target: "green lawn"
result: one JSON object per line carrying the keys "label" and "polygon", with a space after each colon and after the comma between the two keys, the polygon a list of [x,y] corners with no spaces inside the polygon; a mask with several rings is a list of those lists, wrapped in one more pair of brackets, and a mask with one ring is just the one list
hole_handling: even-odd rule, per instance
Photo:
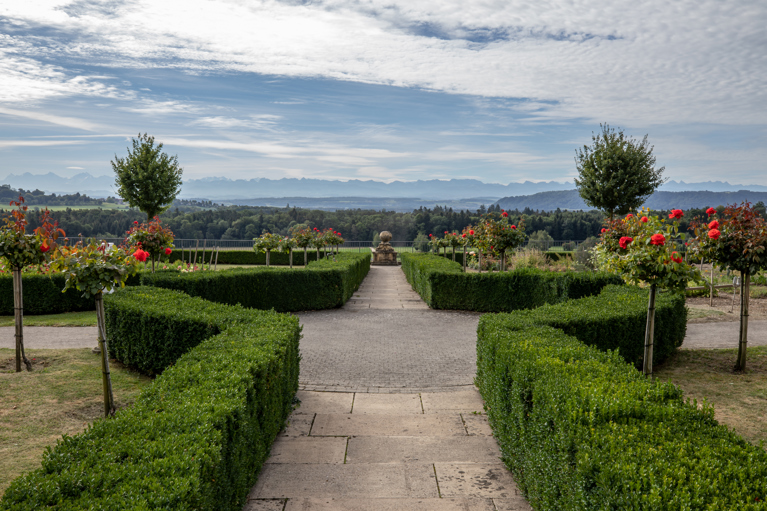
{"label": "green lawn", "polygon": [[[75,312],[47,315],[24,315],[24,326],[97,326],[97,320],[96,315],[95,311]],[[0,316],[0,326],[15,326],[15,321],[13,316]]]}

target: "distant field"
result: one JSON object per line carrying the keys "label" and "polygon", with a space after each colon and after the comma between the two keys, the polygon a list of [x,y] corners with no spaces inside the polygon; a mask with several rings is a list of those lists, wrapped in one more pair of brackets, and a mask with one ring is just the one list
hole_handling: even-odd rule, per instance
{"label": "distant field", "polygon": [[46,207],[51,211],[60,211],[68,209],[77,210],[105,209],[116,210],[126,210],[131,209],[126,205],[121,205],[109,203],[105,203],[101,205],[74,205],[70,206],[62,205],[30,205],[29,209],[45,209]]}

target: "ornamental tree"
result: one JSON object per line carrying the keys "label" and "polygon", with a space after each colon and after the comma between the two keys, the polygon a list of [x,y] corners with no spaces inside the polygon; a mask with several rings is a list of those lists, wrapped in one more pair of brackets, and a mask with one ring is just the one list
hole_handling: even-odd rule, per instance
{"label": "ornamental tree", "polygon": [[518,225],[510,224],[507,212],[503,211],[501,215],[493,214],[488,214],[482,224],[482,234],[485,239],[485,245],[489,246],[491,252],[500,255],[501,261],[501,271],[505,271],[506,267],[506,255],[507,251],[513,251],[524,243],[526,237],[525,232],[524,223],[521,218]]}
{"label": "ornamental tree", "polygon": [[294,242],[296,247],[303,248],[304,250],[304,266],[308,265],[308,248],[312,243],[314,237],[313,232],[310,228],[306,227],[294,232],[292,238]]}
{"label": "ornamental tree", "polygon": [[[140,249],[148,253],[151,263],[152,272],[154,273],[155,269],[155,261],[159,259],[162,255],[169,255],[172,251],[175,237],[173,233],[169,228],[163,227],[159,218],[156,215],[148,224],[135,222],[133,227],[127,232],[125,242],[127,246],[131,248],[131,252]],[[142,262],[146,260],[145,257]]]}
{"label": "ornamental tree", "polygon": [[27,266],[43,264],[49,257],[52,249],[55,249],[57,238],[65,232],[58,228],[58,222],[51,222],[50,213],[47,208],[41,213],[41,227],[35,229],[34,234],[25,233],[27,224],[26,215],[28,208],[23,197],[19,196],[19,201],[10,201],[10,205],[16,207],[5,220],[5,225],[0,228],[0,256],[12,270],[13,280],[15,327],[16,351],[16,372],[20,372],[22,360],[28,372],[32,370],[31,362],[25,357],[23,338],[23,306],[22,269]]}
{"label": "ornamental tree", "polygon": [[117,188],[117,192],[131,207],[135,207],[147,214],[147,221],[167,210],[180,191],[183,170],[178,163],[177,156],[170,157],[162,151],[163,143],[155,144],[155,138],[146,134],[132,140],[133,149],[128,148],[128,156],[124,158],[118,158],[115,154],[115,160],[111,162],[116,177],[115,184]]}
{"label": "ornamental tree", "polygon": [[92,241],[86,245],[79,243],[73,246],[63,246],[58,248],[52,258],[52,268],[63,273],[65,277],[65,285],[64,292],[71,288],[81,292],[84,298],[93,297],[96,305],[99,349],[101,358],[105,416],[112,416],[115,412],[114,398],[112,390],[109,366],[108,349],[103,298],[104,291],[110,292],[117,287],[124,287],[127,279],[138,271],[138,263],[143,257],[145,261],[147,252],[137,248],[133,255],[128,255],[122,248]]}
{"label": "ornamental tree", "polygon": [[259,238],[255,238],[253,247],[256,252],[265,252],[266,256],[266,267],[270,266],[270,253],[274,250],[280,250],[280,248],[284,242],[284,237],[270,233],[264,233]]}
{"label": "ornamental tree", "polygon": [[656,160],[652,153],[653,147],[648,144],[646,134],[641,142],[625,136],[622,130],[616,132],[607,125],[600,125],[602,132],[592,136],[592,146],[584,146],[576,151],[575,161],[579,176],[575,181],[580,195],[588,205],[603,210],[612,222],[616,213],[622,215],[640,207],[645,201],[664,181],[662,174],[666,167],[654,168]]}
{"label": "ornamental tree", "polygon": [[455,261],[455,256],[456,248],[462,245],[461,238],[457,232],[450,233],[446,231],[444,238],[446,245],[452,248],[452,260]]}
{"label": "ornamental tree", "polygon": [[692,243],[693,250],[699,253],[703,257],[712,260],[715,265],[722,269],[739,271],[741,275],[740,283],[741,303],[738,354],[735,366],[735,371],[744,371],[746,367],[748,313],[751,276],[767,268],[767,223],[748,202],[744,202],[739,206],[735,205],[727,206],[722,214],[718,214],[712,207],[707,210],[708,222],[694,222],[691,226],[697,236]]}
{"label": "ornamental tree", "polygon": [[677,244],[681,244],[681,237],[678,232],[679,220],[683,215],[682,210],[673,210],[668,219],[651,216],[648,210],[643,210],[639,217],[632,215],[608,223],[601,236],[600,243],[595,247],[596,259],[602,269],[619,274],[627,283],[650,285],[643,365],[643,374],[652,377],[655,301],[657,289],[665,289],[678,292],[684,291],[689,281],[700,282],[702,278],[697,268],[686,262],[680,253],[676,250]]}

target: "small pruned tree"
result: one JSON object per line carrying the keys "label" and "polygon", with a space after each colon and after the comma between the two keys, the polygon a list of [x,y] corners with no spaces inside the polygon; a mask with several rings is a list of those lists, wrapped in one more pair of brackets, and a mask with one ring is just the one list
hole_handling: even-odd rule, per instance
{"label": "small pruned tree", "polygon": [[155,144],[155,138],[146,134],[132,140],[132,150],[128,148],[128,156],[124,158],[119,158],[115,154],[115,160],[111,162],[116,178],[117,193],[132,207],[137,208],[147,214],[147,221],[167,210],[180,191],[183,170],[178,163],[177,156],[170,157],[162,151],[163,143]]}
{"label": "small pruned tree", "polygon": [[584,145],[582,149],[576,149],[575,161],[579,176],[575,181],[580,195],[588,205],[604,211],[612,222],[616,213],[621,215],[637,210],[656,189],[665,181],[661,176],[666,167],[654,168],[656,160],[652,153],[653,147],[648,144],[647,135],[639,142],[624,135],[623,131],[619,129],[617,133],[606,124],[600,125],[602,132],[592,136],[592,147]]}
{"label": "small pruned tree", "polygon": [[751,277],[763,269],[767,268],[767,223],[747,201],[739,206],[735,205],[727,206],[721,215],[713,208],[708,208],[709,223],[697,223],[692,226],[696,235],[691,246],[704,257],[711,260],[722,269],[739,271],[741,275],[740,283],[741,303],[738,353],[734,370],[743,372],[746,367],[746,360],[749,306],[750,282]]}
{"label": "small pruned tree", "polygon": [[595,257],[601,269],[617,273],[628,283],[649,285],[649,296],[643,362],[643,372],[648,378],[652,377],[653,363],[655,304],[657,289],[664,289],[677,292],[683,292],[689,281],[703,281],[697,267],[686,262],[676,249],[682,243],[679,231],[679,221],[683,215],[683,210],[673,209],[668,220],[649,215],[649,210],[643,211],[640,217],[629,214],[626,218],[610,221],[602,233],[600,242],[595,248]]}
{"label": "small pruned tree", "polygon": [[132,252],[139,249],[148,253],[151,261],[151,272],[155,273],[155,263],[162,255],[169,256],[172,252],[175,237],[172,231],[168,228],[163,226],[159,218],[155,216],[148,224],[139,224],[137,220],[131,229],[127,231],[125,242]]}
{"label": "small pruned tree", "polygon": [[117,287],[124,287],[126,280],[138,271],[138,261],[146,258],[146,252],[139,249],[132,255],[128,255],[122,248],[92,241],[86,245],[79,243],[73,246],[63,246],[57,249],[52,258],[52,269],[63,272],[66,276],[64,292],[71,288],[81,292],[83,297],[94,297],[96,306],[98,333],[98,342],[101,358],[105,416],[112,416],[115,412],[114,396],[112,390],[103,299],[104,292],[110,292]]}
{"label": "small pruned tree", "polygon": [[50,257],[51,249],[55,248],[57,238],[65,232],[58,228],[58,222],[52,222],[47,208],[41,213],[41,226],[34,230],[34,234],[26,234],[27,221],[26,217],[27,207],[23,196],[19,196],[18,201],[10,201],[10,205],[16,207],[5,220],[5,225],[0,228],[0,258],[4,259],[12,269],[13,281],[15,328],[16,350],[16,371],[20,373],[22,361],[28,371],[32,371],[32,365],[25,355],[23,337],[23,302],[22,269],[31,265],[40,265]]}

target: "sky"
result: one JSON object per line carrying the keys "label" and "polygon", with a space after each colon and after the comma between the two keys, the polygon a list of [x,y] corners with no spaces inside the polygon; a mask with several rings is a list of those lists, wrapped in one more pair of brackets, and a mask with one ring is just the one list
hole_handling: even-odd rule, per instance
{"label": "sky", "polygon": [[111,159],[125,156],[132,136],[152,134],[170,155],[177,155],[186,177],[366,179],[395,180],[473,178],[490,183],[529,181],[568,181],[577,176],[574,155],[605,122],[639,140],[646,134],[667,179],[767,185],[767,3],[760,0],[665,0],[600,2],[576,0],[164,0],[160,1],[0,0],[0,179],[9,174],[112,175]]}

